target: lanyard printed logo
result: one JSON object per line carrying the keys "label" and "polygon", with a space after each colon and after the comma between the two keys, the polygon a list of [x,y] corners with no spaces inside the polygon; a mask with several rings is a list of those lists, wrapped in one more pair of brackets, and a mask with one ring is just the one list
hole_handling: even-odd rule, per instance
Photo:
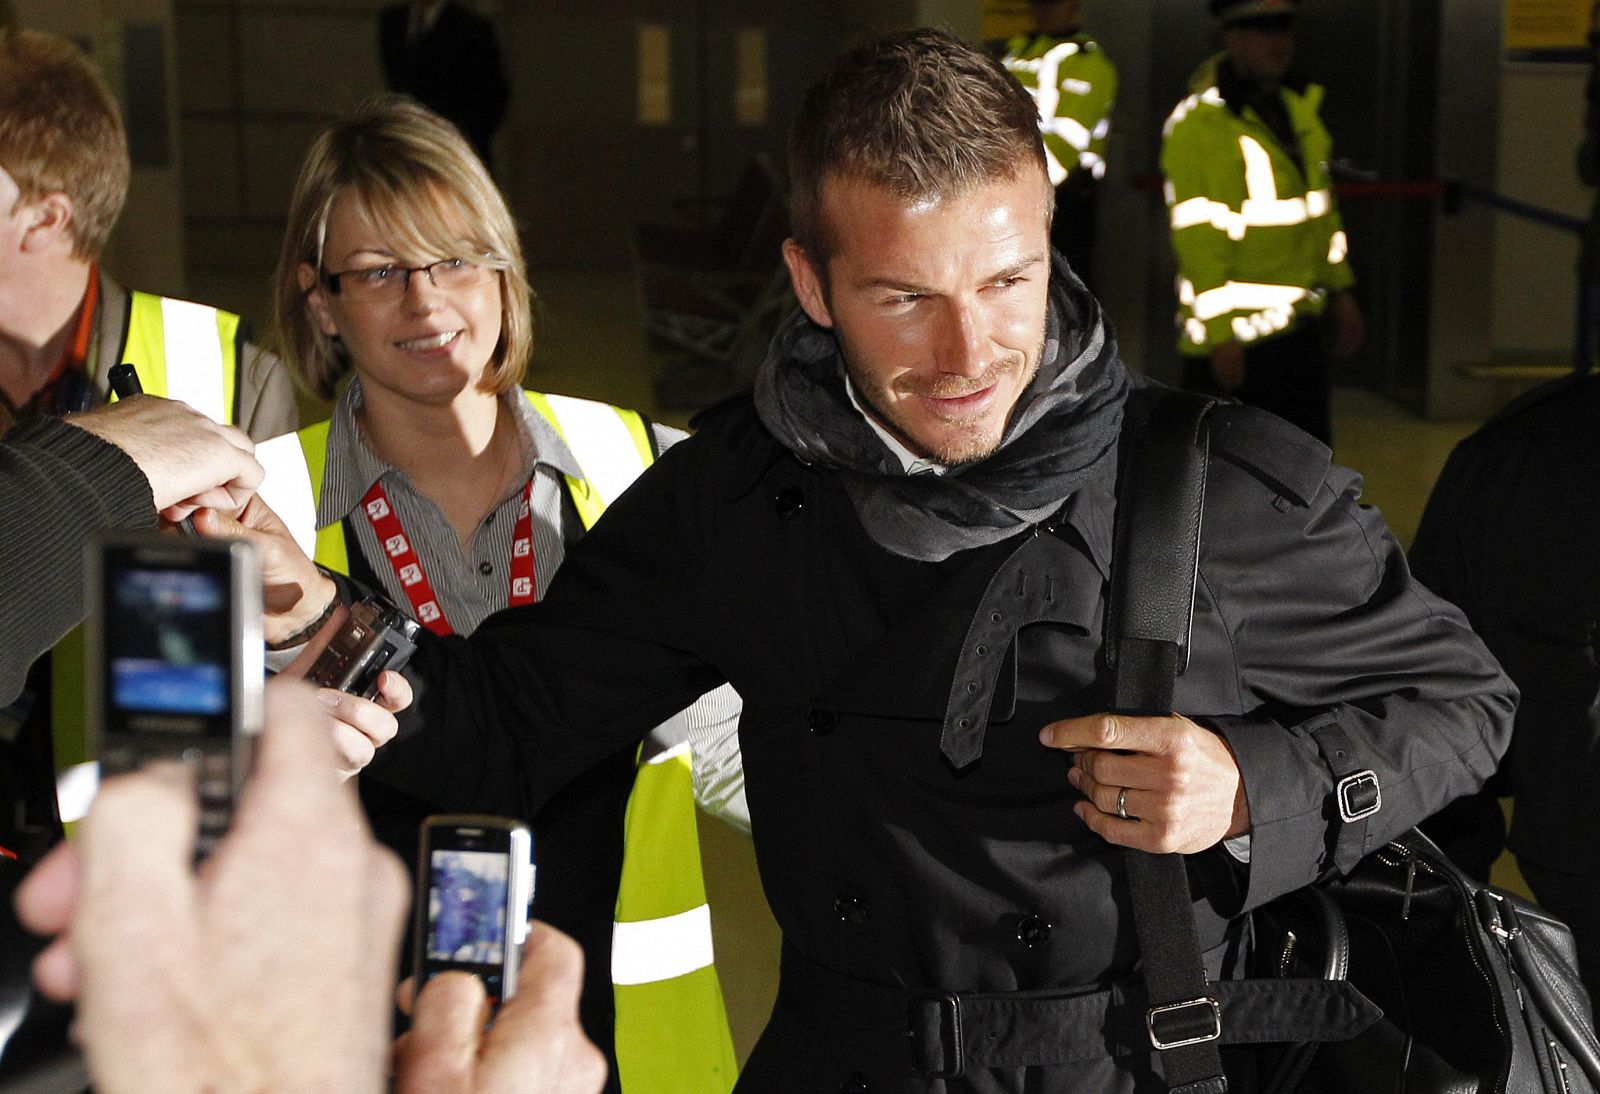
{"label": "lanyard printed logo", "polygon": [[[362,501],[363,510],[374,529],[412,607],[414,617],[431,631],[442,636],[455,633],[445,616],[430,581],[380,482],[375,482]],[[509,607],[533,603],[536,598],[535,563],[533,558],[531,507],[533,484],[531,478],[520,500],[513,539],[509,569]]]}

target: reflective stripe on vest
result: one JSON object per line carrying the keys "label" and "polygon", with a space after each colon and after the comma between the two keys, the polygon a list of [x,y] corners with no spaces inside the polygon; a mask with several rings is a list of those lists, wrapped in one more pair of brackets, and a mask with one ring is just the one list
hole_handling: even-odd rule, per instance
{"label": "reflective stripe on vest", "polygon": [[145,392],[179,399],[218,422],[232,424],[237,390],[237,337],[240,319],[236,315],[203,305],[132,291],[128,332],[119,358],[136,366]]}
{"label": "reflective stripe on vest", "polygon": [[[1075,152],[1082,153],[1088,149],[1091,139],[1090,131],[1080,122],[1071,118],[1057,117],[1060,97],[1060,65],[1065,59],[1078,53],[1080,48],[1076,42],[1063,42],[1047,51],[1038,62],[1036,86],[1031,90],[1039,112],[1041,129],[1062,137]],[[1048,172],[1052,186],[1060,186],[1068,176],[1071,167],[1062,163],[1046,145],[1046,156]]]}
{"label": "reflective stripe on vest", "polygon": [[[738,1071],[719,981],[714,968],[710,919],[701,870],[690,751],[686,743],[640,761],[626,811],[623,866],[614,924],[612,965],[619,1077],[625,1094],[724,1094],[731,1089]],[[591,528],[615,498],[654,460],[647,424],[639,414],[597,402],[525,392],[530,404],[566,442],[585,476],[565,478],[584,529]],[[348,573],[348,556],[341,521],[318,530],[315,519],[326,457],[328,422],[257,445],[257,455],[267,472],[260,494],[288,525],[301,545],[314,544],[314,558],[328,568]]]}
{"label": "reflective stripe on vest", "polygon": [[[135,364],[145,393],[180,400],[222,424],[233,424],[238,365],[239,316],[207,306],[134,291],[130,295],[127,335],[117,361]],[[55,765],[58,776],[58,805],[65,823],[80,819],[87,808],[96,779],[80,772],[63,781],[62,776],[90,761],[84,691],[84,645],[81,627],[72,629],[53,649],[51,710]]]}
{"label": "reflective stripe on vest", "polygon": [[1242,343],[1249,343],[1286,329],[1293,322],[1297,307],[1304,301],[1309,300],[1320,306],[1325,294],[1322,290],[1272,284],[1229,281],[1220,286],[1197,294],[1192,283],[1179,277],[1179,301],[1191,311],[1185,323],[1188,337],[1198,345],[1206,338],[1205,321],[1237,311],[1242,312],[1230,320],[1231,333]]}
{"label": "reflective stripe on vest", "polygon": [[585,529],[592,527],[608,505],[614,501],[654,459],[654,450],[644,422],[638,414],[598,402],[527,391],[528,401],[569,447],[583,473],[583,478],[566,477]]}
{"label": "reflective stripe on vest", "polygon": [[1231,240],[1238,241],[1244,238],[1249,228],[1293,226],[1327,215],[1332,209],[1332,192],[1326,189],[1310,190],[1302,197],[1281,198],[1269,152],[1253,136],[1241,135],[1239,141],[1243,161],[1247,196],[1236,213],[1226,202],[1198,196],[1173,204],[1170,211],[1171,227],[1176,231],[1206,223],[1227,234]]}

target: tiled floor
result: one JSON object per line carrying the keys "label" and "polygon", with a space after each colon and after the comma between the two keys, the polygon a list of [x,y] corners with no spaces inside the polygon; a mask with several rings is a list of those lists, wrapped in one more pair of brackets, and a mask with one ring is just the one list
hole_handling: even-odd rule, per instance
{"label": "tiled floor", "polygon": [[[637,323],[633,285],[624,274],[588,271],[536,271],[533,280],[543,302],[534,357],[526,382],[531,387],[602,399],[639,408],[662,421],[683,425],[687,414],[656,407],[651,382],[657,361],[646,348]],[[702,821],[701,834],[719,966],[741,1060],[747,1055],[769,1012],[776,985],[778,933],[761,892],[749,840],[716,822]],[[1382,509],[1402,543],[1409,543],[1434,480],[1454,444],[1472,428],[1474,423],[1424,423],[1395,405],[1368,392],[1346,389],[1336,392],[1334,408],[1337,459],[1364,474],[1366,500]],[[264,298],[264,280],[235,278],[194,285],[195,295],[259,314]],[[1518,884],[1509,859],[1498,881]]]}

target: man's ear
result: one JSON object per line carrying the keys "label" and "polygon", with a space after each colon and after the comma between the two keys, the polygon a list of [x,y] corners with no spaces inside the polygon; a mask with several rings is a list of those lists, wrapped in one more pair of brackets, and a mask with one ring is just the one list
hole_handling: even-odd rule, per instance
{"label": "man's ear", "polygon": [[797,240],[790,238],[783,243],[783,257],[789,271],[793,287],[800,305],[813,322],[823,327],[831,329],[833,325],[822,274],[816,267],[811,256]]}
{"label": "man's ear", "polygon": [[325,290],[315,268],[311,264],[302,262],[297,267],[297,280],[321,332],[328,337],[338,337],[339,332],[328,308],[324,294]]}
{"label": "man's ear", "polygon": [[26,226],[21,242],[22,251],[39,252],[56,249],[64,245],[70,250],[73,245],[70,231],[75,209],[72,199],[65,192],[53,191],[26,205]]}

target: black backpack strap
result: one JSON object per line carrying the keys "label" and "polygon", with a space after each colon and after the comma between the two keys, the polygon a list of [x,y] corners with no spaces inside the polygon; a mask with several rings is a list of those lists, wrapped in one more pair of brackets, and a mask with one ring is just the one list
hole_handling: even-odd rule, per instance
{"label": "black backpack strap", "polygon": [[1114,707],[1119,713],[1170,714],[1174,680],[1186,668],[1209,445],[1203,419],[1215,403],[1211,398],[1184,392],[1161,390],[1133,444],[1123,451],[1119,479],[1111,599],[1107,620],[1106,653],[1115,675]]}
{"label": "black backpack strap", "polygon": [[[1215,401],[1189,393],[1161,390],[1135,443],[1124,449],[1119,481],[1111,598],[1107,613],[1106,652],[1115,677],[1114,712],[1144,715],[1170,715],[1175,681],[1187,664],[1208,453],[1205,417]],[[1228,1088],[1220,1060],[1221,1009],[1209,987],[1199,945],[1184,859],[1179,854],[1152,854],[1127,848],[1124,853],[1144,982],[1151,1001],[1146,1022],[1152,1047],[1158,1050],[1169,1089],[1184,1094],[1225,1094]]]}

